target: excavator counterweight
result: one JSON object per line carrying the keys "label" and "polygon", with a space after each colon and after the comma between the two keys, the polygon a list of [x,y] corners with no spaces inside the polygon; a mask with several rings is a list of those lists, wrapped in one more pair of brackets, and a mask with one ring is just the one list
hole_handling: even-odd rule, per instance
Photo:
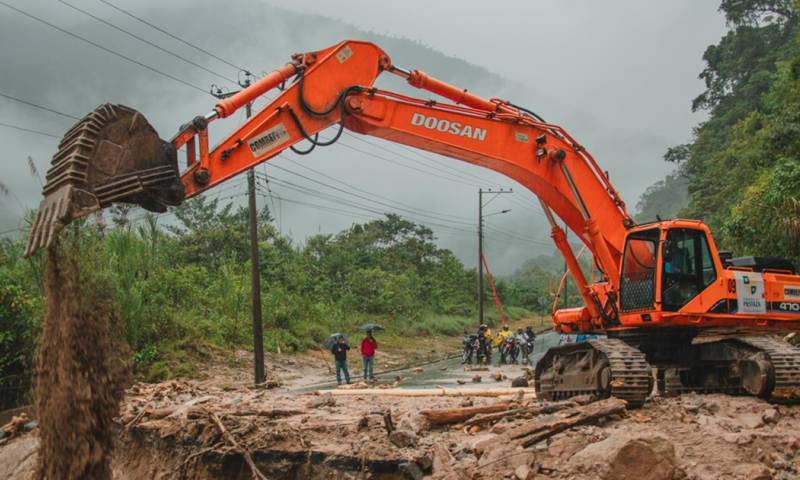
{"label": "excavator counterweight", "polygon": [[184,199],[184,188],[179,176],[176,151],[172,144],[161,139],[143,115],[137,111],[121,105],[104,104],[85,116],[65,134],[53,159],[43,189],[44,196],[29,235],[25,256],[33,255],[38,249],[50,246],[60,231],[70,222],[118,202],[136,204],[152,212],[164,212],[168,206],[177,206]]}

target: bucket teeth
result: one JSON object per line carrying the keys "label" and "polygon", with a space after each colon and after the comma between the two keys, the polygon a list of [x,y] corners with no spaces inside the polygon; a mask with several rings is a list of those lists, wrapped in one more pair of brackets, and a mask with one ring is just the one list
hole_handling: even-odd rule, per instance
{"label": "bucket teeth", "polygon": [[184,198],[184,190],[179,177],[176,152],[172,144],[161,140],[145,118],[137,111],[122,105],[104,104],[85,116],[64,135],[52,160],[43,190],[44,197],[30,232],[25,255],[30,256],[40,249],[52,245],[59,232],[70,222],[106,207],[115,202],[135,203],[151,211],[164,212],[167,205],[179,205]]}

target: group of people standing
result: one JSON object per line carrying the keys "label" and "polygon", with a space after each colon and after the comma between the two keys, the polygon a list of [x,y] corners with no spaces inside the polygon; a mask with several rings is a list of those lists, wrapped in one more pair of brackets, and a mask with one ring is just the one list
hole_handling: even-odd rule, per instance
{"label": "group of people standing", "polygon": [[529,363],[529,356],[533,351],[534,342],[536,336],[531,325],[524,329],[518,328],[515,334],[506,323],[495,337],[487,324],[481,324],[476,335],[470,335],[465,331],[465,351],[463,363],[471,363],[473,353],[477,354],[478,362],[490,363],[492,344],[496,347],[500,355],[500,363],[517,363],[520,353],[522,357],[522,363]]}
{"label": "group of people standing", "polygon": [[[334,355],[336,376],[337,384],[342,385],[342,375],[348,385],[351,383],[347,361],[347,353],[350,349],[344,336],[340,335],[332,347],[330,352]],[[372,330],[367,330],[366,335],[362,341],[360,348],[363,364],[363,377],[364,381],[369,381],[374,380],[374,359],[378,346],[378,341],[374,338]]]}

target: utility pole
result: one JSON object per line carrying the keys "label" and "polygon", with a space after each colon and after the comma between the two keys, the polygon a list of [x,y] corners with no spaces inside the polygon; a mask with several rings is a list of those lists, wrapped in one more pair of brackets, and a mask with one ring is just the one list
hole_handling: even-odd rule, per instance
{"label": "utility pole", "polygon": [[483,262],[483,221],[484,217],[499,214],[508,213],[510,209],[504,210],[486,215],[482,214],[484,205],[483,198],[483,194],[495,194],[486,204],[490,203],[495,198],[500,194],[508,193],[512,193],[512,189],[488,190],[479,189],[478,231],[478,301],[479,305],[478,312],[478,325],[484,324],[484,288],[483,279],[484,275]]}
{"label": "utility pole", "polygon": [[478,301],[479,305],[478,322],[479,326],[484,323],[484,301],[483,272],[483,202],[482,200],[483,190],[479,188],[478,237],[478,288]]}
{"label": "utility pole", "polygon": [[[254,385],[262,385],[265,381],[263,330],[260,279],[260,266],[258,244],[258,233],[255,176],[254,168],[249,168],[247,175],[248,185],[250,246],[252,311],[254,359]],[[238,84],[244,89],[250,86],[253,75],[246,71],[240,73]],[[225,92],[216,85],[212,85],[211,94],[218,98],[226,98],[239,92]],[[250,118],[252,114],[252,103],[248,103],[245,107],[246,117]]]}
{"label": "utility pole", "polygon": [[[254,384],[259,385],[265,383],[264,352],[260,277],[260,269],[257,216],[256,194],[255,173],[253,167],[248,172],[249,211],[252,288],[252,310],[254,353]],[[247,103],[246,108],[246,117],[251,118],[251,103]]]}

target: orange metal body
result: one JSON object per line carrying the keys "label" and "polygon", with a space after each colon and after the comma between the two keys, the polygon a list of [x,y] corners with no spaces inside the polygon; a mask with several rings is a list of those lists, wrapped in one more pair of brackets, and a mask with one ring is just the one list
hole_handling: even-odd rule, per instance
{"label": "orange metal body", "polygon": [[[409,71],[393,66],[387,54],[371,42],[345,41],[327,49],[293,56],[292,62],[217,105],[214,112],[191,123],[172,140],[176,147],[186,146],[188,168],[182,177],[189,197],[217,185],[329,127],[339,124],[350,130],[440,154],[502,173],[529,189],[572,230],[590,251],[603,274],[599,281],[588,284],[561,230],[554,226],[553,237],[587,306],[557,311],[554,315],[554,326],[562,332],[603,331],[664,327],[719,328],[753,331],[784,331],[800,329],[800,312],[773,311],[750,314],[737,313],[736,308],[720,313],[711,312],[723,302],[737,299],[734,270],[724,268],[707,226],[698,221],[676,220],[636,227],[616,190],[588,152],[559,126],[543,122],[502,100],[484,99],[415,70]],[[658,264],[652,305],[641,311],[619,311],[622,259],[629,234],[659,228],[658,258],[661,263],[661,247],[670,229],[700,230],[707,237],[717,279],[677,311],[663,311],[661,295],[662,263]],[[213,149],[208,149],[207,122],[228,116],[248,102],[288,81],[294,75],[298,76],[277,97]],[[447,98],[454,103],[413,98],[371,87],[382,71],[405,77],[409,84]],[[786,293],[800,287],[800,276],[774,272],[758,273],[769,301],[787,301]]]}

